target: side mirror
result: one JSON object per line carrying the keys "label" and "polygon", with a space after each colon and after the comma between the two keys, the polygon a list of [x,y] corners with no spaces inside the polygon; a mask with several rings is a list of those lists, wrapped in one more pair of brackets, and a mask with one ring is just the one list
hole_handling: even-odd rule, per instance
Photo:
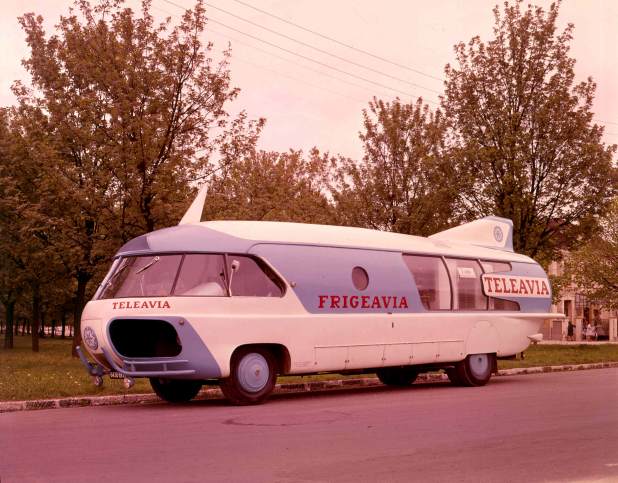
{"label": "side mirror", "polygon": [[231,265],[231,270],[229,278],[228,289],[229,295],[232,296],[232,289],[231,291],[232,282],[234,274],[235,273],[239,270],[240,266],[240,262],[238,260],[234,259],[233,258]]}

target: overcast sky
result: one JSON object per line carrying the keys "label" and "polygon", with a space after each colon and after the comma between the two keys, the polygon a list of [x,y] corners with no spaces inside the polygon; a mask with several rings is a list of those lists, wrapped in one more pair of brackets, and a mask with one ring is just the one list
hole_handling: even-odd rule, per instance
{"label": "overcast sky", "polygon": [[[495,1],[436,0],[432,1],[374,0],[241,0],[243,2],[305,28],[304,30],[234,0],[208,0],[206,7],[210,21],[206,35],[220,51],[232,43],[231,71],[234,85],[241,87],[241,94],[230,110],[246,109],[251,117],[266,117],[267,124],[260,141],[260,147],[267,150],[308,149],[316,145],[320,150],[358,158],[363,155],[358,133],[362,126],[361,112],[373,95],[386,100],[398,96],[406,102],[421,96],[430,103],[437,103],[441,90],[444,64],[454,61],[453,45],[479,34],[484,41],[491,38]],[[561,27],[572,21],[575,25],[574,39],[571,44],[571,55],[577,59],[576,72],[578,81],[590,76],[597,82],[597,95],[594,107],[595,117],[606,129],[605,142],[618,144],[618,0],[566,0],[562,5],[559,20]],[[33,11],[45,17],[48,33],[72,2],[67,0],[35,0],[23,1],[3,0],[0,12],[0,106],[15,102],[9,87],[15,79],[28,79],[19,62],[28,54],[23,33],[17,22],[17,17],[27,11]],[[177,5],[188,7],[193,6],[193,0],[152,0],[154,15],[178,17],[183,12]],[[317,33],[358,49],[354,50],[310,32]],[[138,0],[126,0],[128,5],[137,9]],[[551,2],[537,0],[536,4],[547,7]]]}

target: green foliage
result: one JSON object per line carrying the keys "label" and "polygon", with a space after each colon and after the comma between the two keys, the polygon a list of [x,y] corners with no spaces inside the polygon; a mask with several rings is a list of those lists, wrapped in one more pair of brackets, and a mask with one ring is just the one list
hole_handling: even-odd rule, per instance
{"label": "green foliage", "polygon": [[589,240],[580,248],[569,254],[566,265],[566,274],[588,298],[608,308],[618,308],[618,198],[613,204],[606,218],[602,219],[600,232]]}
{"label": "green foliage", "polygon": [[2,217],[2,233],[16,233],[18,237],[5,247],[22,265],[18,267],[31,287],[34,313],[38,302],[36,294],[55,281],[41,276],[51,267],[73,280],[75,334],[79,338],[79,321],[84,301],[92,290],[91,280],[102,277],[109,259],[122,243],[135,236],[177,222],[193,193],[192,182],[212,173],[211,156],[216,155],[225,163],[232,154],[248,149],[255,142],[263,121],[247,121],[244,112],[231,122],[224,108],[239,92],[231,87],[228,66],[229,52],[224,52],[219,63],[212,62],[212,43],[201,43],[206,21],[204,6],[200,1],[174,27],[169,19],[158,26],[150,13],[151,2],[145,1],[139,16],[117,0],[101,0],[93,6],[87,0],[77,0],[69,15],[61,17],[54,34],[47,36],[41,17],[29,13],[20,18],[30,53],[24,64],[31,77],[30,87],[18,82],[13,86],[19,105],[4,114],[8,143],[0,180],[10,196],[0,209],[13,215]]}
{"label": "green foliage", "polygon": [[327,174],[328,160],[316,151],[310,153],[309,159],[304,159],[301,152],[297,151],[282,153],[260,151],[228,164],[219,172],[212,176],[209,182],[207,195],[202,216],[202,220],[226,219],[284,221],[325,224],[332,223],[334,217],[332,208],[322,190],[322,181]]}
{"label": "green foliage", "polygon": [[453,205],[457,194],[452,170],[446,156],[445,143],[446,123],[440,112],[432,113],[420,98],[416,103],[407,104],[397,100],[391,103],[374,99],[363,113],[365,130],[359,135],[364,145],[364,157],[360,163],[350,159],[338,159],[333,168],[332,195],[338,216],[338,222],[342,224],[426,236],[445,228],[452,221]]}
{"label": "green foliage", "polygon": [[611,161],[617,146],[606,147],[602,142],[603,128],[593,123],[592,105],[596,86],[591,79],[575,84],[574,61],[568,54],[574,25],[569,24],[563,32],[555,32],[559,6],[553,3],[548,11],[532,6],[522,9],[522,1],[494,8],[495,19],[494,38],[485,43],[478,36],[455,47],[458,67],[447,65],[445,96],[441,105],[454,133],[453,163],[463,185],[460,195],[460,210],[468,219],[492,214],[514,220],[514,249],[543,261],[551,260],[559,248],[568,249],[578,242],[580,236],[595,229],[597,217],[604,212],[618,188],[616,172]]}

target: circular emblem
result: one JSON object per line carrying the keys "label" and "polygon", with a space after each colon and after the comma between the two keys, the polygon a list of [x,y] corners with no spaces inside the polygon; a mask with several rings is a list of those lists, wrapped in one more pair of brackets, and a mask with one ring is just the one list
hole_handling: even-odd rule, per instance
{"label": "circular emblem", "polygon": [[497,226],[495,226],[493,231],[494,237],[497,242],[502,242],[504,235],[502,230],[501,227]]}
{"label": "circular emblem", "polygon": [[83,334],[83,338],[85,342],[90,349],[95,350],[98,348],[98,341],[93,329],[90,327],[86,327],[84,330]]}

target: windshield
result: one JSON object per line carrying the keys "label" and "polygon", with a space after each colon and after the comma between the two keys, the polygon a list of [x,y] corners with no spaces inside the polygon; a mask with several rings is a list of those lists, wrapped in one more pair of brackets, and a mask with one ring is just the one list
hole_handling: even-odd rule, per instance
{"label": "windshield", "polygon": [[170,293],[183,255],[156,255],[154,256],[140,256],[123,258],[112,275],[107,281],[101,291],[99,298],[103,299],[110,298],[136,297],[143,296],[166,296]]}
{"label": "windshield", "polygon": [[285,292],[284,285],[266,264],[249,256],[237,254],[232,255],[201,253],[187,253],[185,254],[156,254],[145,256],[133,256],[123,257],[115,260],[112,268],[97,292],[96,299],[105,299],[139,297],[164,297],[172,295],[186,297],[217,297],[232,296],[255,297],[282,297]]}

